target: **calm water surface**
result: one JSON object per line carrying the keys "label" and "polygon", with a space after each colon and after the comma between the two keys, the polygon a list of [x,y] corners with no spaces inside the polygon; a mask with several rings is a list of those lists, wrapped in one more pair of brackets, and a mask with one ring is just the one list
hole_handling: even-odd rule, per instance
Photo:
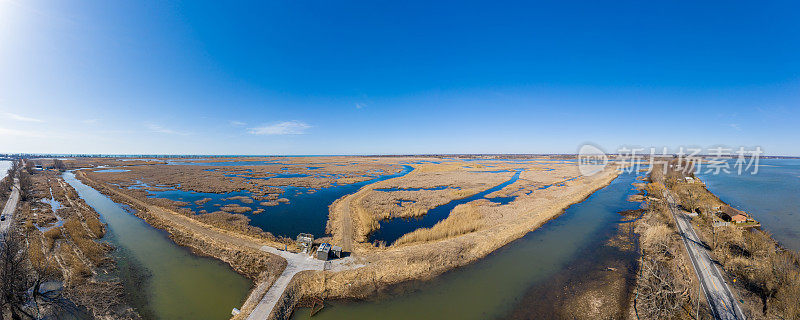
{"label": "calm water surface", "polygon": [[[471,196],[465,198],[454,200],[442,205],[429,210],[426,214],[421,217],[409,218],[403,218],[383,220],[379,222],[380,228],[370,235],[370,241],[383,241],[387,244],[391,244],[404,235],[417,229],[422,228],[430,228],[439,222],[447,218],[451,212],[456,206],[477,200],[484,199],[500,204],[506,204],[514,200],[516,196],[488,198],[486,196],[494,192],[502,189],[518,180],[522,170],[517,170],[515,174],[507,181]],[[390,189],[382,189],[383,190],[392,190]],[[436,191],[436,188],[431,189]]]}
{"label": "calm water surface", "polygon": [[229,319],[232,308],[241,306],[251,286],[251,282],[235,272],[227,265],[217,260],[192,254],[188,249],[179,246],[169,239],[166,232],[153,228],[101,193],[77,180],[72,172],[66,172],[63,177],[76,190],[81,198],[101,215],[103,221],[108,224],[108,232],[103,240],[109,241],[117,247],[114,254],[118,267],[115,275],[123,281],[128,302],[147,319]]}
{"label": "calm water surface", "polygon": [[0,180],[4,179],[7,175],[8,171],[11,167],[12,163],[12,161],[0,161]]}
{"label": "calm water surface", "polygon": [[[241,206],[249,207],[254,210],[243,214],[252,220],[250,224],[277,235],[290,237],[294,237],[301,233],[310,233],[318,237],[324,236],[329,212],[329,206],[337,199],[354,192],[366,185],[380,181],[402,176],[410,172],[414,168],[405,164],[401,172],[389,175],[385,175],[363,182],[335,186],[311,190],[307,188],[287,187],[281,197],[288,199],[289,203],[282,203],[276,206],[261,206],[258,200],[248,204],[237,200],[223,200],[235,196],[242,196],[249,197],[250,193],[246,191],[232,192],[223,194],[194,192],[177,190],[148,191],[152,197],[164,198],[176,201],[182,201],[190,203],[185,207],[197,211],[204,210],[210,212],[219,211],[221,206],[228,204],[237,204]],[[194,201],[210,197],[211,201],[195,205]],[[251,213],[258,209],[264,209],[264,212],[256,214]]]}
{"label": "calm water surface", "polygon": [[733,206],[749,213],[762,224],[762,229],[771,232],[776,240],[780,242],[786,248],[796,251],[800,251],[800,159],[762,159],[758,171],[754,176],[747,171],[741,175],[735,172],[716,174],[704,173],[705,169],[701,167],[701,173],[695,174],[705,182],[709,190],[717,195],[720,199]]}
{"label": "calm water surface", "polygon": [[[477,262],[444,274],[429,282],[414,283],[415,290],[389,298],[385,297],[375,301],[353,302],[332,301],[313,319],[481,319],[502,318],[519,308],[529,289],[550,280],[559,272],[565,272],[572,264],[598,259],[592,250],[606,241],[622,218],[617,212],[639,208],[639,203],[628,202],[626,197],[637,192],[630,186],[636,176],[632,174],[623,174],[606,187],[596,192],[582,202],[571,206],[560,216],[520,239],[509,244]],[[292,319],[308,319],[309,310],[303,309],[297,311]]]}

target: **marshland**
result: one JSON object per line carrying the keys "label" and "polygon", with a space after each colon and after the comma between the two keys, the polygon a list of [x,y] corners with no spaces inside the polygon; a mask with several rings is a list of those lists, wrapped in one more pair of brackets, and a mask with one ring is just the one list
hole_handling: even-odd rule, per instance
{"label": "marshland", "polygon": [[[43,250],[29,250],[31,257],[46,257],[55,261],[72,261],[77,266],[62,265],[63,270],[82,268],[86,271],[62,271],[60,277],[53,273],[51,280],[60,282],[77,309],[100,317],[169,318],[181,313],[212,319],[239,310],[235,318],[242,318],[255,309],[288,262],[262,248],[266,246],[295,253],[301,250],[293,238],[302,232],[316,236],[314,244],[329,243],[344,248],[349,263],[328,271],[303,271],[293,277],[271,316],[280,318],[290,316],[293,309],[309,299],[358,299],[430,279],[455,268],[471,264],[558,216],[567,206],[579,202],[615,179],[618,174],[614,166],[592,178],[581,176],[574,164],[543,159],[533,162],[503,161],[465,161],[460,159],[339,157],[290,158],[239,158],[202,162],[150,160],[97,159],[29,160],[17,170],[35,183],[31,191],[37,212],[19,215],[29,227],[23,231],[39,241]],[[101,310],[94,310],[96,303],[69,295],[80,284],[72,278],[81,273],[84,280],[97,285],[105,283],[114,294],[98,295],[110,299]],[[396,235],[392,241],[379,240],[382,227]],[[76,257],[64,258],[67,246],[75,246]],[[84,212],[78,224],[68,210]],[[179,297],[184,303],[178,308],[169,297]],[[192,267],[193,273],[174,272]]]}
{"label": "marshland", "polygon": [[[30,243],[25,253],[38,280],[62,300],[45,300],[42,293],[40,312],[86,318],[168,319],[192,315],[196,319],[245,318],[262,304],[291,263],[270,249],[304,255],[295,237],[301,233],[313,235],[313,248],[326,242],[344,249],[346,259],[333,257],[334,266],[293,273],[268,316],[272,318],[300,318],[313,311],[321,319],[407,316],[410,309],[419,318],[617,318],[664,316],[697,305],[697,285],[660,195],[671,189],[685,210],[704,212],[727,204],[719,198],[734,196],[756,213],[766,209],[727,188],[744,186],[731,177],[710,177],[699,174],[700,182],[682,182],[684,173],[637,172],[616,161],[596,175],[582,175],[575,162],[542,158],[532,160],[389,157],[294,158],[234,158],[216,162],[130,161],[106,159],[32,159],[15,163],[10,172],[21,179],[22,203],[16,215],[17,231]],[[777,241],[764,231],[730,227],[708,231],[709,216],[701,214],[694,221],[702,239],[709,242],[749,318],[792,315],[792,293],[798,287],[796,253],[782,246],[780,239],[792,239],[775,227]],[[772,161],[765,183],[780,175],[792,176],[796,167],[792,160]],[[783,265],[789,273],[769,283],[760,275]],[[642,272],[659,272],[663,283],[654,283]],[[681,291],[667,296],[653,289],[666,286]],[[774,227],[768,215],[760,214],[766,231]],[[711,310],[701,304],[697,312],[711,318]],[[708,191],[720,185],[719,197]],[[757,264],[756,256],[772,262]],[[767,209],[780,216],[784,211]]]}

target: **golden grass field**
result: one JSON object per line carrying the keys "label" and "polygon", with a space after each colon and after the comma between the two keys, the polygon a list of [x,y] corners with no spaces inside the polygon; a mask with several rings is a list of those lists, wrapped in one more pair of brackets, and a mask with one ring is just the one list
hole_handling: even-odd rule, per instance
{"label": "golden grass field", "polygon": [[[442,163],[419,162],[420,158],[406,157],[322,157],[300,158],[280,159],[297,165],[228,167],[184,166],[166,165],[155,162],[146,162],[124,167],[132,171],[117,173],[102,173],[85,170],[78,177],[114,199],[131,205],[154,226],[168,230],[179,243],[193,247],[205,243],[214,243],[218,248],[205,253],[227,261],[238,270],[246,270],[259,283],[273,281],[283,267],[254,268],[235,261],[226,252],[239,249],[239,241],[251,248],[263,244],[282,248],[284,244],[294,247],[285,239],[277,239],[250,225],[240,206],[232,204],[222,207],[222,211],[199,214],[178,208],[182,203],[161,199],[148,198],[144,191],[124,188],[140,181],[154,187],[173,186],[181,189],[208,192],[226,192],[250,189],[254,196],[248,199],[266,206],[281,200],[278,192],[253,180],[224,176],[232,172],[241,172],[243,168],[251,169],[248,174],[267,175],[286,166],[296,173],[311,172],[320,177],[280,178],[279,182],[286,185],[322,188],[334,182],[341,183],[360,180],[370,174],[389,174],[401,171],[404,164],[415,168],[406,175],[366,185],[356,192],[342,197],[331,205],[327,231],[332,235],[326,240],[351,250],[353,258],[362,268],[340,271],[304,271],[294,277],[291,287],[292,298],[284,300],[290,308],[298,299],[311,296],[327,298],[363,298],[389,285],[415,279],[428,279],[451,269],[474,261],[533,230],[561,213],[569,205],[580,201],[596,190],[610,183],[618,174],[616,168],[610,167],[595,176],[581,177],[575,163],[547,159],[519,162],[499,160],[472,161],[431,159]],[[378,247],[368,242],[368,237],[382,219],[423,215],[430,209],[456,199],[467,197],[505,182],[514,174],[513,170],[523,170],[518,181],[488,196],[516,196],[514,201],[502,206],[484,199],[457,206],[447,218],[430,228],[419,229],[405,235],[390,247]],[[382,191],[374,189],[399,188],[428,188],[446,187],[440,190],[416,190]],[[243,261],[264,261],[261,253]],[[94,165],[90,160],[70,165]],[[257,296],[264,290],[258,289],[251,294]],[[109,166],[112,161],[104,160],[99,162]],[[252,295],[247,301],[258,301]],[[267,261],[281,260],[276,256]]]}

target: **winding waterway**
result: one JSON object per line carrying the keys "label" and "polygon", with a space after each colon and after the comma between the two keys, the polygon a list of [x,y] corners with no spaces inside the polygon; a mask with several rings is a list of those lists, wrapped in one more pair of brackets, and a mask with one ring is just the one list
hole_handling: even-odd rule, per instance
{"label": "winding waterway", "polygon": [[[536,289],[549,282],[564,281],[559,275],[570,272],[575,266],[600,263],[608,260],[601,249],[616,231],[622,219],[618,212],[640,208],[640,203],[627,202],[627,197],[638,192],[631,185],[635,178],[635,174],[622,174],[607,186],[596,192],[580,203],[570,206],[563,214],[534,231],[496,251],[480,261],[444,274],[428,282],[417,282],[405,285],[413,288],[391,297],[384,296],[373,301],[353,302],[336,301],[328,303],[325,309],[313,318],[322,320],[329,319],[484,319],[512,317],[521,309],[532,309],[528,314],[548,315],[554,305],[550,304],[527,305],[531,294],[539,296],[552,294]],[[293,319],[308,319],[309,309],[301,309],[294,314]],[[619,258],[631,262],[636,259],[634,253]],[[553,288],[562,287],[556,283]]]}
{"label": "winding waterway", "polygon": [[773,237],[783,246],[794,251],[800,251],[800,159],[762,159],[757,173],[752,175],[750,171],[740,174],[734,168],[733,161],[729,162],[731,170],[728,174],[722,171],[717,174],[713,172],[707,172],[706,168],[701,168],[701,172],[695,175],[706,183],[708,189],[725,202],[749,213],[761,223],[763,229],[772,233]]}
{"label": "winding waterway", "polygon": [[166,232],[152,227],[101,193],[78,180],[73,173],[68,172],[63,175],[66,182],[70,184],[86,202],[100,214],[102,219],[108,225],[108,231],[103,240],[108,241],[115,246],[114,257],[118,265],[115,276],[120,278],[124,285],[126,300],[146,319],[228,319],[232,309],[241,306],[252,284],[249,280],[233,271],[229,266],[215,259],[196,256],[187,249],[179,246],[169,239]]}

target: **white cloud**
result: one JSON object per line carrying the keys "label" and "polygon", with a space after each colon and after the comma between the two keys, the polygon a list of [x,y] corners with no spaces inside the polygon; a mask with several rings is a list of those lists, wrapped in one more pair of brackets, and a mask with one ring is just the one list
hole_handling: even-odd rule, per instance
{"label": "white cloud", "polygon": [[34,118],[27,117],[20,115],[12,113],[4,113],[5,117],[9,118],[10,119],[18,121],[31,122],[44,122],[43,120]]}
{"label": "white cloud", "polygon": [[269,125],[264,125],[260,127],[250,128],[249,133],[257,135],[295,135],[304,134],[307,129],[311,128],[311,126],[303,122],[295,120],[290,121],[286,121],[273,124]]}
{"label": "white cloud", "polygon": [[741,131],[742,130],[739,124],[735,123],[733,123],[729,124],[730,127],[738,131]]}
{"label": "white cloud", "polygon": [[367,104],[361,103],[356,103],[355,106],[357,109],[361,109],[367,106]]}
{"label": "white cloud", "polygon": [[247,124],[244,122],[232,120],[230,120],[229,123],[230,125],[239,127],[244,126]]}
{"label": "white cloud", "polygon": [[151,132],[167,134],[179,135],[183,135],[184,136],[189,135],[189,133],[177,131],[167,128],[157,124],[151,123],[145,123],[145,125]]}

